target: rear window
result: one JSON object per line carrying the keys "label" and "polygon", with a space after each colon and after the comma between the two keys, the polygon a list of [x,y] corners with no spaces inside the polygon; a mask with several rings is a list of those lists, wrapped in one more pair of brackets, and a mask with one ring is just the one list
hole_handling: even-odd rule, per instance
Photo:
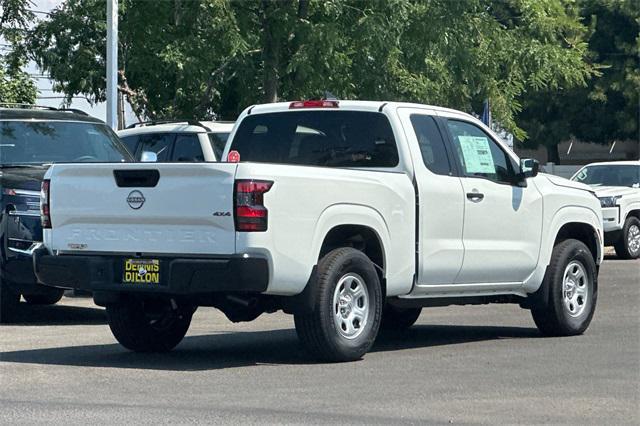
{"label": "rear window", "polygon": [[315,111],[298,111],[252,115],[245,118],[240,125],[235,135],[230,149],[238,151],[242,161],[333,167],[395,167],[399,162],[397,147],[389,121],[382,113],[355,111]]}

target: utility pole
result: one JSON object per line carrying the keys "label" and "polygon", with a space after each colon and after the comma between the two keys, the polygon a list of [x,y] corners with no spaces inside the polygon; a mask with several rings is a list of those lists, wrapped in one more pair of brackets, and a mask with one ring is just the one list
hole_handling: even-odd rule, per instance
{"label": "utility pole", "polygon": [[118,50],[118,0],[107,0],[107,59],[106,64],[107,68],[106,72],[107,76],[106,86],[107,110],[107,123],[112,129],[117,130],[118,125],[117,112],[118,107],[117,90],[117,70],[118,62],[117,58]]}
{"label": "utility pole", "polygon": [[118,121],[118,129],[120,130],[125,128],[125,118],[124,99],[123,94],[119,91],[117,95],[118,103],[117,111]]}

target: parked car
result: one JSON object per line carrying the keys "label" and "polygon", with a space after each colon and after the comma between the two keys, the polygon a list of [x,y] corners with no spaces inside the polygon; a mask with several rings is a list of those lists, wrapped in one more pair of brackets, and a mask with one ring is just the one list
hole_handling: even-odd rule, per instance
{"label": "parked car", "polygon": [[587,185],[537,173],[538,165],[534,160],[521,160],[488,128],[472,116],[454,110],[414,104],[354,101],[302,101],[253,106],[243,112],[222,157],[238,162],[194,164],[53,165],[46,177],[42,199],[50,214],[45,216],[45,247],[35,255],[35,270],[40,280],[49,285],[92,290],[96,304],[106,306],[111,330],[121,344],[134,351],[167,351],[182,341],[197,306],[211,306],[221,309],[231,321],[251,321],[263,313],[281,309],[294,316],[296,330],[303,344],[319,358],[332,361],[355,360],[369,351],[381,325],[397,330],[413,325],[423,307],[456,304],[517,303],[531,310],[536,324],[544,335],[576,335],[586,331],[596,307],[598,267],[602,259],[602,216],[598,200]]}
{"label": "parked car", "polygon": [[618,257],[625,259],[637,259],[640,255],[640,161],[618,161],[614,162],[592,163],[581,168],[571,179],[591,186],[600,200],[604,223],[605,245],[614,247]]}
{"label": "parked car", "polygon": [[61,162],[116,162],[133,160],[113,131],[101,121],[79,111],[31,108],[0,108],[0,239],[1,243],[0,262],[0,322],[10,321],[16,312],[21,295],[29,304],[55,304],[62,296],[64,290],[38,285],[33,271],[31,254],[42,241],[40,202],[41,181],[50,164]]}
{"label": "parked car", "polygon": [[155,160],[161,162],[207,162],[218,161],[222,154],[228,137],[233,127],[234,122],[198,121],[155,121],[134,124],[123,130],[117,132],[129,150],[138,160],[149,161],[142,158],[144,152],[149,152],[157,154]]}

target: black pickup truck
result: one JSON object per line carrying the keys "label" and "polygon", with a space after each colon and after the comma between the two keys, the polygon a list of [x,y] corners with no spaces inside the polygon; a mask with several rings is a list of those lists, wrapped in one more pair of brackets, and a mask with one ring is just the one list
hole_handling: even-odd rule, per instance
{"label": "black pickup truck", "polygon": [[17,312],[21,295],[28,304],[54,304],[62,298],[63,290],[39,285],[33,272],[31,255],[42,241],[40,202],[41,183],[49,164],[63,162],[106,162],[133,161],[132,157],[115,134],[104,122],[76,110],[57,110],[52,108],[16,107],[4,108],[0,104],[0,322],[10,322]]}

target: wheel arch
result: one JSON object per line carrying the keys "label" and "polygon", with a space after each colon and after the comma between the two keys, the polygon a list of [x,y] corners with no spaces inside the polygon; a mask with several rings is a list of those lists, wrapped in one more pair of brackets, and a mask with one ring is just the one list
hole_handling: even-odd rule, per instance
{"label": "wheel arch", "polygon": [[556,211],[549,223],[547,234],[548,238],[545,243],[544,255],[540,262],[546,267],[550,264],[553,248],[560,242],[569,238],[575,238],[585,243],[591,252],[597,265],[601,263],[603,256],[603,246],[604,236],[602,214],[600,210],[596,211],[588,207],[576,205],[569,205],[563,207]]}
{"label": "wheel arch", "polygon": [[376,264],[382,274],[381,279],[385,279],[385,273],[389,260],[388,246],[390,248],[390,235],[388,227],[384,219],[380,213],[369,206],[345,204],[339,204],[331,206],[324,210],[317,222],[313,240],[313,251],[316,261],[331,250],[338,247],[349,246],[360,249]]}
{"label": "wheel arch", "polygon": [[540,256],[536,270],[525,282],[523,287],[524,291],[530,294],[535,292],[540,288],[546,271],[551,261],[553,249],[559,243],[569,238],[574,238],[585,243],[589,249],[597,266],[601,264],[603,257],[603,243],[602,216],[591,209],[581,206],[565,206],[557,211],[551,220],[547,221],[548,225],[544,231]]}
{"label": "wheel arch", "polygon": [[624,218],[623,224],[625,222],[628,217],[632,216],[638,218],[640,221],[640,204],[636,204],[633,208],[629,210]]}
{"label": "wheel arch", "polygon": [[599,241],[598,231],[591,224],[583,222],[567,222],[560,227],[556,234],[553,245],[554,247],[563,241],[569,239],[575,239],[584,243],[589,249],[597,266],[600,262],[601,248]]}
{"label": "wheel arch", "polygon": [[364,253],[375,265],[382,286],[383,294],[385,293],[385,270],[386,260],[383,243],[377,231],[373,228],[369,226],[360,224],[341,224],[333,227],[326,234],[317,257],[318,261],[329,252],[334,249],[342,247],[352,247]]}
{"label": "wheel arch", "polygon": [[312,245],[312,251],[316,263],[310,271],[307,282],[302,292],[297,295],[282,299],[283,309],[288,313],[310,312],[313,308],[313,290],[316,285],[315,279],[317,264],[321,257],[333,249],[349,246],[360,249],[371,258],[376,267],[382,288],[383,295],[386,295],[386,269],[389,262],[389,254],[387,250],[390,246],[389,231],[383,218],[377,211],[367,206],[341,204],[331,206],[324,211],[317,222]]}

